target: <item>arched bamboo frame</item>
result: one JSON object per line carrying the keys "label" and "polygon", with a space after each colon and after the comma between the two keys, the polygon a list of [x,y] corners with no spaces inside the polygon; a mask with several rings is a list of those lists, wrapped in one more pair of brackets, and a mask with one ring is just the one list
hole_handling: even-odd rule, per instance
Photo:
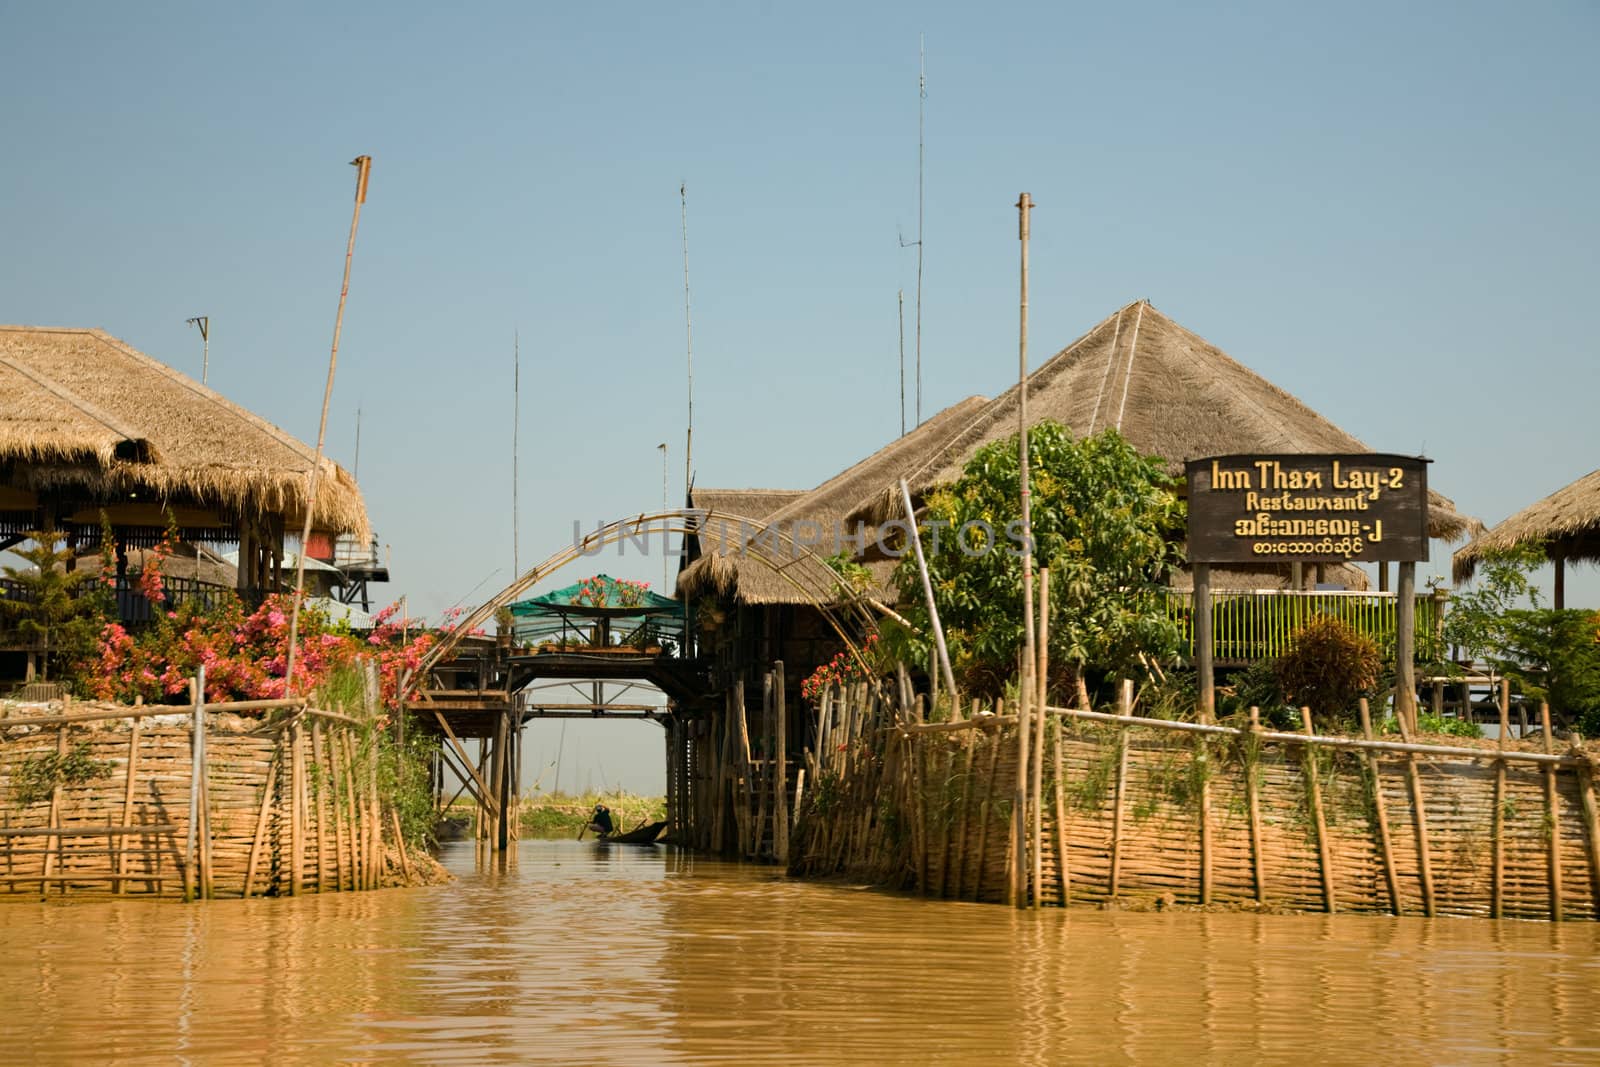
{"label": "arched bamboo frame", "polygon": [[[870,669],[857,642],[848,633],[835,609],[834,595],[839,586],[830,580],[827,588],[819,589],[812,573],[794,573],[793,565],[808,557],[830,575],[834,573],[825,560],[778,528],[759,520],[710,509],[671,509],[613,521],[600,527],[538,563],[470,613],[424,655],[412,678],[422,678],[453,655],[462,638],[489,621],[502,608],[512,603],[538,583],[577,559],[586,558],[617,542],[659,534],[664,538],[674,534],[686,537],[698,535],[712,519],[756,532],[739,545],[738,551],[772,570],[799,591],[823,616],[864,672]],[[876,630],[877,622],[855,597],[844,606],[870,629]],[[766,541],[776,541],[781,551],[769,552]],[[418,695],[426,699],[424,688]]]}

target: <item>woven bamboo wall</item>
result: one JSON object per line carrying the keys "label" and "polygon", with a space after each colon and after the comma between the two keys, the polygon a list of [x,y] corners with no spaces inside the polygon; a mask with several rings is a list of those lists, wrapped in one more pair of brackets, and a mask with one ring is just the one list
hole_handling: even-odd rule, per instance
{"label": "woven bamboo wall", "polygon": [[[0,720],[0,895],[97,892],[214,897],[374,888],[409,867],[402,852],[393,855],[376,783],[376,759],[364,731],[343,717],[309,710],[283,725],[270,726],[232,714],[208,712],[198,780],[191,712],[158,714],[148,709],[128,709],[129,719],[72,715]],[[93,764],[93,774],[81,780],[58,781],[43,795],[20,804],[28,764],[66,756]],[[189,843],[192,782],[202,783],[193,855]]]}
{"label": "woven bamboo wall", "polygon": [[[1415,754],[1341,748],[1317,741],[1264,741],[1244,730],[1186,735],[1149,720],[1135,726],[1089,723],[1053,713],[1043,757],[1039,903],[1104,906],[1109,901],[1444,915],[1584,919],[1600,918],[1600,846],[1590,758],[1576,751],[1538,765],[1488,747],[1475,756],[1425,749]],[[1014,721],[990,718],[969,723],[884,730],[857,738],[825,788],[802,811],[791,871],[808,876],[844,875],[952,899],[1006,901],[1015,847],[1010,817],[1017,793],[1017,736]]]}

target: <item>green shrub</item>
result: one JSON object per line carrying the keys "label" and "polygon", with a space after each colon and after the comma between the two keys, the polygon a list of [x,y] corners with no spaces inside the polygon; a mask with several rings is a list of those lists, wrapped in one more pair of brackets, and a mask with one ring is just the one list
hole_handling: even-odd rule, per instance
{"label": "green shrub", "polygon": [[1341,621],[1330,617],[1320,616],[1308,622],[1295,633],[1289,650],[1275,662],[1275,674],[1284,697],[1293,704],[1311,708],[1315,714],[1349,720],[1359,697],[1372,691],[1377,684],[1382,666],[1382,656],[1375,642]]}

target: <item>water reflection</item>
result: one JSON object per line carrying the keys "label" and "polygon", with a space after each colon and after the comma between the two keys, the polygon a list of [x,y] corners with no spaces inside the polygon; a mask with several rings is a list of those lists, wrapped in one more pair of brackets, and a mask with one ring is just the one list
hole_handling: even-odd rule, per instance
{"label": "water reflection", "polygon": [[146,899],[70,905],[7,901],[0,913],[0,1030],[8,1061],[38,1063],[296,1061],[459,1063],[889,1062],[1148,1063],[1319,1059],[1498,1063],[1589,1060],[1600,1048],[1596,926],[1372,917],[1016,912],[993,906],[928,902],[844,886],[791,883],[768,869],[733,866],[681,853],[569,842],[521,842],[520,851],[480,867],[468,842],[446,856],[462,878],[455,886],[272,901],[224,901],[197,908]]}

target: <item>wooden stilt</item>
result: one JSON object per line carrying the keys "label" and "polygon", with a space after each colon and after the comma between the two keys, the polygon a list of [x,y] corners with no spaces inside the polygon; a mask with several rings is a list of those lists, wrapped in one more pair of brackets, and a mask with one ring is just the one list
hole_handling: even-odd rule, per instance
{"label": "wooden stilt", "polygon": [[1203,737],[1197,736],[1195,740],[1195,753],[1193,758],[1203,764],[1200,770],[1199,822],[1200,865],[1199,894],[1202,906],[1212,903],[1213,885],[1213,855],[1211,790],[1210,785],[1211,772],[1209,746]]}
{"label": "wooden stilt", "polygon": [[[981,798],[979,807],[978,834],[976,853],[976,873],[974,879],[972,900],[977,901],[981,899],[987,858],[986,850],[989,826],[992,816],[992,800],[997,774],[999,749],[1002,742],[1001,735],[997,733],[989,737],[989,751],[983,786],[979,794]],[[998,716],[1004,708],[997,710]]]}
{"label": "wooden stilt", "polygon": [[[1584,820],[1586,854],[1589,864],[1591,909],[1596,916],[1600,918],[1600,810],[1597,806],[1591,763],[1586,760],[1577,769],[1580,801]],[[1573,756],[1583,757],[1581,736],[1573,734]]]}
{"label": "wooden stilt", "polygon": [[1128,757],[1128,736],[1126,727],[1118,727],[1118,767],[1115,785],[1113,823],[1108,880],[1108,896],[1113,899],[1118,896],[1120,883],[1121,843],[1124,820]]}
{"label": "wooden stilt", "polygon": [[[125,794],[120,826],[125,829],[131,827],[138,772],[139,748],[141,733],[141,720],[135,717],[131,724],[128,753],[125,769]],[[124,837],[119,840],[116,867],[118,878],[113,881],[113,893],[119,895],[125,891],[122,876],[127,873],[127,859],[128,839]]]}
{"label": "wooden stilt", "polygon": [[[1385,800],[1381,779],[1381,766],[1376,756],[1370,752],[1365,755],[1371,786],[1375,820],[1387,888],[1392,912],[1397,916],[1403,914],[1396,863],[1393,851]],[[1367,740],[1373,740],[1374,734],[1368,699],[1364,697],[1359,700],[1360,716],[1363,734]]]}
{"label": "wooden stilt", "polygon": [[[1564,918],[1562,863],[1560,852],[1560,819],[1557,768],[1547,763],[1544,767],[1544,780],[1546,807],[1546,826],[1548,874],[1549,912],[1552,921],[1560,921]],[[1554,752],[1554,741],[1548,703],[1540,702],[1541,726],[1544,751],[1549,754]]]}
{"label": "wooden stilt", "polygon": [[1052,715],[1052,737],[1054,753],[1053,769],[1054,775],[1053,789],[1055,840],[1057,859],[1058,890],[1062,907],[1069,907],[1071,899],[1070,857],[1067,843],[1065,792],[1064,785],[1063,730],[1060,718]]}
{"label": "wooden stilt", "polygon": [[1249,710],[1254,758],[1246,761],[1244,770],[1255,888],[1257,901],[1264,904],[1267,899],[1265,861],[1262,836],[1262,824],[1259,804],[1260,752],[1259,736],[1262,731],[1259,719],[1259,707],[1252,706]]}
{"label": "wooden stilt", "polygon": [[788,806],[788,715],[786,699],[786,678],[784,664],[781,660],[774,664],[775,714],[774,722],[776,734],[772,747],[772,758],[774,762],[774,850],[776,862],[786,865],[789,859],[790,835],[790,812]]}
{"label": "wooden stilt", "polygon": [[1424,914],[1430,918],[1436,916],[1436,904],[1425,803],[1416,754],[1408,753],[1406,757],[1407,775],[1413,810],[1413,819]]}
{"label": "wooden stilt", "polygon": [[263,786],[262,795],[243,882],[242,896],[247,898],[253,894],[256,874],[266,836],[269,819],[272,810],[275,788],[282,766],[282,738],[274,749]]}
{"label": "wooden stilt", "polygon": [[[1335,894],[1335,879],[1330,846],[1320,790],[1315,748],[1310,742],[1304,746],[1302,767],[1305,778],[1307,794],[1312,810],[1317,837],[1317,842],[1325,909],[1330,914],[1337,910]],[[1305,733],[1309,737],[1314,734],[1311,709],[1302,707],[1302,719]]]}

